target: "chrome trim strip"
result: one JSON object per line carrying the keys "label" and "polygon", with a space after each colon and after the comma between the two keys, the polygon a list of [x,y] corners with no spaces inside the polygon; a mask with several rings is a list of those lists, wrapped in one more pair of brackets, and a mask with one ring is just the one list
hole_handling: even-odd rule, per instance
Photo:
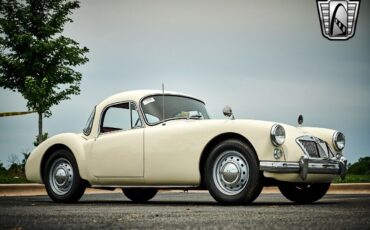
{"label": "chrome trim strip", "polygon": [[91,188],[170,188],[196,188],[200,186],[198,185],[175,185],[177,186],[171,185],[92,185]]}

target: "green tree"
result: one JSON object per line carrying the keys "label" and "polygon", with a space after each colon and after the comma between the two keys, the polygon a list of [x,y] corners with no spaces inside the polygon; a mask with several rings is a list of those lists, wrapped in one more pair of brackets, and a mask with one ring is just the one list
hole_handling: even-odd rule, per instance
{"label": "green tree", "polygon": [[86,63],[88,59],[85,55],[89,50],[85,47],[80,48],[78,43],[70,38],[66,37],[62,35],[65,23],[69,22],[73,22],[70,16],[73,10],[79,8],[79,2],[74,0],[0,0],[0,86],[6,89],[21,93],[23,97],[27,100],[27,106],[30,111],[38,112],[38,144],[44,140],[43,127],[43,117],[47,117],[51,116],[51,107],[58,104],[63,100],[70,99],[70,95],[78,95],[80,92],[80,82],[82,77],[81,73],[74,70],[73,67]]}
{"label": "green tree", "polygon": [[36,147],[43,141],[47,139],[48,138],[48,134],[47,132],[42,134],[41,142],[40,141],[39,135],[37,135],[35,141],[33,143],[34,146]]}
{"label": "green tree", "polygon": [[370,175],[370,157],[364,157],[357,160],[359,161],[355,163],[350,166],[348,170],[348,174],[359,175]]}
{"label": "green tree", "polygon": [[2,161],[0,161],[0,174],[1,174],[5,172],[6,172],[6,168],[4,166]]}
{"label": "green tree", "polygon": [[26,153],[28,152],[23,152],[22,155],[23,155],[23,159],[21,163],[22,171],[25,172],[25,167],[27,160],[31,153],[31,152]]}

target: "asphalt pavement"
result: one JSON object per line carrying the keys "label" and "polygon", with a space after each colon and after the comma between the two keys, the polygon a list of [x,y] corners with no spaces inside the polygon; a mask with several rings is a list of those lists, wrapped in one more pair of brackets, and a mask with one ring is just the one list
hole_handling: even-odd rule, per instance
{"label": "asphalt pavement", "polygon": [[349,195],[327,195],[317,203],[306,205],[297,205],[287,200],[281,194],[262,194],[253,204],[246,206],[224,206],[217,204],[207,192],[161,192],[150,202],[143,204],[136,204],[129,201],[121,193],[99,194],[92,194],[84,195],[80,202],[75,204],[55,204],[46,196],[0,197],[0,229],[143,229],[283,229],[370,229],[370,195],[357,194]]}

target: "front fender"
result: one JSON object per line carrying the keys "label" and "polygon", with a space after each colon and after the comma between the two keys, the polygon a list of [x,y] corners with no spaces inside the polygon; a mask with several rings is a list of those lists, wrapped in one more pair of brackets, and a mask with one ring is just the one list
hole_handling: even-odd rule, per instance
{"label": "front fender", "polygon": [[88,175],[87,171],[86,162],[85,158],[86,158],[85,144],[87,140],[80,134],[70,133],[64,133],[52,137],[46,140],[33,150],[27,160],[25,168],[26,177],[30,181],[39,183],[43,183],[43,178],[42,171],[43,173],[42,165],[43,159],[50,156],[56,149],[61,148],[67,148],[71,151],[74,156],[76,160],[81,178],[86,179]]}

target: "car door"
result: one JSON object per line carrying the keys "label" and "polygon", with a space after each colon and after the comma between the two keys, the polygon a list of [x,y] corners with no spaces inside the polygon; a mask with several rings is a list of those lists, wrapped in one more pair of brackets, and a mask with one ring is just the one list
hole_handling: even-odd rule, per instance
{"label": "car door", "polygon": [[142,123],[138,114],[136,105],[132,102],[124,102],[111,105],[103,111],[99,129],[99,134],[93,144],[91,153],[92,165],[91,170],[92,174],[101,180],[112,178],[139,177],[143,177],[144,167],[143,132]]}
{"label": "car door", "polygon": [[179,121],[172,121],[149,127],[145,129],[145,180],[146,184],[155,185],[191,186],[199,184],[200,180],[199,165],[200,156],[206,142],[206,138],[204,138],[204,130],[199,130],[193,121],[177,120]]}

